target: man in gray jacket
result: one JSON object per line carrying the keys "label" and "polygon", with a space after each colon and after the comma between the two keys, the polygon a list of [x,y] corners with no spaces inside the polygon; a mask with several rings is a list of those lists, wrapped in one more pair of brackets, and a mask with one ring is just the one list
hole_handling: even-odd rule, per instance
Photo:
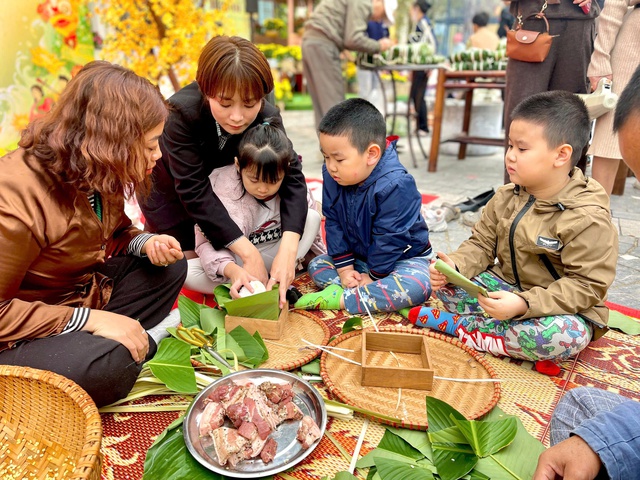
{"label": "man in gray jacket", "polygon": [[303,70],[307,83],[307,87],[312,99],[317,127],[325,113],[333,106],[345,99],[345,86],[342,74],[340,55],[343,50],[350,50],[369,53],[377,53],[388,49],[392,44],[390,39],[372,40],[366,33],[368,20],[383,21],[389,24],[393,23],[397,0],[322,0],[306,23],[302,43]]}

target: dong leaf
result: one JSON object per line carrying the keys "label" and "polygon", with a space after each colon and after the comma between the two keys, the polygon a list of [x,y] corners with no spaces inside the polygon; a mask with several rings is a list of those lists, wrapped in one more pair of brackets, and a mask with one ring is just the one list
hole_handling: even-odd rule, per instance
{"label": "dong leaf", "polygon": [[610,309],[609,316],[609,320],[607,326],[610,328],[615,328],[629,335],[640,335],[640,321],[633,319],[633,318],[616,311]]}
{"label": "dong leaf", "polygon": [[316,359],[301,367],[301,370],[303,373],[315,375],[320,375],[320,359]]}
{"label": "dong leaf", "polygon": [[457,426],[442,429],[435,432],[429,432],[428,436],[431,442],[436,443],[446,443],[463,444],[468,442],[466,438]]}
{"label": "dong leaf", "polygon": [[272,290],[224,302],[224,308],[229,315],[270,320],[277,320],[280,314],[279,301],[279,291],[276,285]]}
{"label": "dong leaf", "polygon": [[432,457],[432,453],[431,443],[426,432],[397,428],[387,427],[390,432],[401,438],[417,450],[425,457],[430,460]]}
{"label": "dong leaf", "polygon": [[438,474],[442,480],[456,480],[462,478],[467,474],[476,466],[478,459],[473,450],[469,445],[461,444],[455,444],[441,443],[443,444],[432,443],[433,453],[433,462],[436,467]]}
{"label": "dong leaf", "polygon": [[382,480],[423,480],[431,478],[434,478],[432,471],[417,464],[411,464],[387,458],[376,458],[376,462],[377,472]]}
{"label": "dong leaf", "polygon": [[453,419],[465,420],[465,417],[459,412],[445,402],[434,397],[426,396],[426,407],[429,433],[441,430],[445,428],[457,426]]}
{"label": "dong leaf", "polygon": [[154,376],[160,380],[170,389],[179,393],[193,394],[197,393],[197,388],[194,368],[190,361],[191,347],[185,343],[173,338],[166,338],[160,342],[157,354],[146,364],[151,370]]}
{"label": "dong leaf", "polygon": [[425,457],[422,453],[413,447],[405,440],[388,429],[387,428],[377,448],[366,455],[357,462],[357,467],[360,468],[372,467],[375,463],[375,458],[379,456],[384,458],[388,458],[407,463],[412,463]]}
{"label": "dong leaf", "polygon": [[268,352],[258,332],[256,332],[258,340],[250,334],[243,327],[239,326],[229,332],[227,339],[227,348],[233,351],[236,355],[240,363],[246,366],[253,368],[264,362],[268,357]]}
{"label": "dong leaf", "polygon": [[224,308],[225,303],[232,300],[230,293],[230,284],[223,284],[216,286],[213,293],[216,301],[220,308]]}
{"label": "dong leaf", "polygon": [[351,317],[345,321],[342,327],[342,333],[344,334],[362,328],[362,318],[358,317]]}
{"label": "dong leaf", "polygon": [[144,464],[143,480],[161,480],[182,478],[192,480],[224,480],[225,477],[207,469],[198,463],[188,451],[184,441],[182,421],[184,417],[180,417],[169,426],[156,440],[148,450]]}
{"label": "dong leaf", "polygon": [[201,327],[207,334],[211,334],[217,329],[223,333],[224,333],[224,326],[225,312],[222,310],[208,307],[201,310],[200,313],[200,322]]}
{"label": "dong leaf", "polygon": [[[507,480],[523,480],[532,478],[536,468],[539,455],[544,451],[544,445],[528,433],[520,421],[517,417],[512,417],[516,420],[517,432],[513,441],[508,447],[488,457],[480,459],[474,471],[485,475],[491,478],[497,478]],[[488,415],[483,418],[483,421],[489,421],[498,420],[510,417],[503,412],[499,408],[495,407]]]}
{"label": "dong leaf", "polygon": [[477,421],[461,420],[455,419],[456,424],[478,457],[485,457],[499,451],[511,443],[515,437],[517,432],[517,425],[515,417],[512,416],[498,421]]}
{"label": "dong leaf", "polygon": [[358,478],[348,472],[342,471],[336,473],[335,476],[331,477],[331,478],[327,476],[321,478],[323,479],[320,480],[358,480]]}
{"label": "dong leaf", "polygon": [[178,299],[178,307],[180,314],[181,324],[186,328],[195,327],[200,327],[200,311],[206,308],[210,308],[205,305],[197,303],[182,294]]}

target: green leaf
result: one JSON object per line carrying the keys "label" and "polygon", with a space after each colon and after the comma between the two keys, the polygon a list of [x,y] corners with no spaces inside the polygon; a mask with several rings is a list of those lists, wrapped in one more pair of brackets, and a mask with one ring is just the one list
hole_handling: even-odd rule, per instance
{"label": "green leaf", "polygon": [[378,457],[388,458],[407,463],[412,463],[425,457],[422,453],[413,447],[406,441],[394,433],[387,429],[384,434],[377,448],[358,460],[357,465],[358,468],[372,467],[375,463],[375,458]]}
{"label": "green leaf", "polygon": [[177,479],[182,478],[192,480],[224,480],[224,477],[207,469],[198,463],[188,451],[184,441],[183,431],[181,426],[183,417],[181,417],[169,426],[156,440],[147,452],[144,467],[143,480],[164,480],[170,478]]}
{"label": "green leaf", "polygon": [[430,441],[426,432],[412,430],[387,427],[389,431],[398,436],[404,440],[421,453],[428,459],[431,459],[433,454]]}
{"label": "green leaf", "polygon": [[350,473],[345,471],[340,471],[342,472],[337,472],[335,476],[330,478],[331,477],[326,476],[321,479],[322,480],[357,480],[359,479]]}
{"label": "green leaf", "polygon": [[366,480],[374,480],[379,479],[379,475],[377,473],[377,468],[374,466],[369,469]]}
{"label": "green leaf", "polygon": [[194,326],[200,327],[200,311],[204,308],[210,308],[205,305],[199,304],[185,296],[181,295],[178,299],[178,307],[180,314],[181,323],[186,329]]}
{"label": "green leaf", "polygon": [[269,353],[266,344],[265,344],[263,339],[258,331],[254,331],[253,337],[259,345],[260,345],[264,352],[263,356],[260,363],[262,363],[266,362],[269,358]]}
{"label": "green leaf", "polygon": [[428,426],[429,432],[433,432],[447,428],[456,426],[452,418],[460,420],[465,420],[465,417],[459,412],[445,402],[434,397],[426,396],[426,403]]}
{"label": "green leaf", "polygon": [[[536,439],[527,432],[519,419],[515,416],[517,427],[517,433],[512,443],[506,448],[491,456],[480,459],[474,472],[486,475],[491,478],[509,480],[520,479],[524,480],[532,478],[536,468],[539,455],[545,450],[544,446]],[[510,417],[496,407],[482,420],[495,420],[507,417]]]}
{"label": "green leaf", "polygon": [[613,328],[620,330],[625,333],[631,335],[636,335],[640,334],[640,321],[633,319],[633,318],[616,311],[610,309],[609,316],[608,327]]}
{"label": "green leaf", "polygon": [[466,438],[457,426],[450,427],[434,432],[429,431],[428,436],[429,440],[434,443],[446,443],[463,444],[468,443]]}
{"label": "green leaf", "polygon": [[215,308],[205,307],[200,312],[200,324],[203,330],[208,334],[212,334],[217,327],[224,333],[224,327],[225,311]]}
{"label": "green leaf", "polygon": [[230,293],[230,284],[222,284],[215,287],[214,291],[214,295],[216,302],[220,308],[224,308],[225,303],[232,300]]}
{"label": "green leaf", "polygon": [[469,445],[459,444],[437,444],[435,442],[432,446],[433,450],[433,462],[436,467],[438,474],[442,480],[456,480],[462,478],[474,468],[478,461],[478,457],[474,454],[473,450]]}
{"label": "green leaf", "polygon": [[226,366],[216,359],[205,350],[201,350],[201,354],[206,358],[206,361],[202,363],[205,363],[214,365],[221,370],[222,376],[224,376],[230,373],[230,369]]}
{"label": "green leaf", "polygon": [[377,458],[376,463],[377,471],[382,480],[422,480],[435,477],[431,471],[416,464],[409,464],[395,460],[386,458]]}
{"label": "green leaf", "polygon": [[308,374],[312,374],[319,375],[320,373],[320,359],[316,359],[301,367],[301,371],[304,373]]}
{"label": "green leaf", "polygon": [[485,457],[501,450],[511,443],[515,438],[517,431],[517,425],[515,417],[511,416],[497,421],[484,421],[454,420],[460,430],[478,457]]}
{"label": "green leaf", "polygon": [[179,393],[193,394],[197,393],[197,387],[194,369],[190,361],[191,348],[188,344],[172,338],[165,338],[160,344],[156,354],[146,365],[151,369],[152,373],[170,389]]}
{"label": "green leaf", "polygon": [[[265,355],[265,351],[264,342],[258,341],[241,326],[240,325],[227,334],[235,341],[238,349],[232,348],[238,357],[238,361],[244,364],[249,364],[255,367],[261,363]],[[231,348],[229,344],[226,347]],[[237,353],[240,349],[240,354]]]}
{"label": "green leaf", "polygon": [[224,307],[228,314],[236,316],[272,320],[277,320],[280,314],[279,301],[279,291],[276,285],[272,290],[265,292],[224,302]]}
{"label": "green leaf", "polygon": [[345,321],[342,327],[342,332],[343,334],[348,333],[357,329],[361,329],[362,327],[362,318],[358,317],[351,317]]}

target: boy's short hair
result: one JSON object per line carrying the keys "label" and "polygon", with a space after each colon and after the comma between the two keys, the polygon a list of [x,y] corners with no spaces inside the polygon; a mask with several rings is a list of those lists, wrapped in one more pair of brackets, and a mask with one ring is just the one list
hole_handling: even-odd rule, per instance
{"label": "boy's short hair", "polygon": [[574,167],[586,152],[590,136],[591,125],[587,108],[583,101],[576,94],[557,90],[531,95],[516,106],[511,115],[511,121],[523,120],[543,127],[543,134],[549,147],[554,148],[564,144],[569,144],[573,149],[570,166]]}
{"label": "boy's short hair", "polygon": [[490,17],[488,13],[484,12],[480,12],[480,13],[475,14],[472,19],[472,23],[478,26],[479,27],[484,27],[488,24]]}
{"label": "boy's short hair", "polygon": [[372,104],[366,100],[359,98],[352,98],[341,102],[330,109],[322,119],[318,128],[319,133],[331,136],[346,136],[360,154],[364,153],[372,142],[377,144],[384,153],[386,146],[386,123],[380,111]]}
{"label": "boy's short hair", "polygon": [[625,88],[621,94],[616,105],[613,124],[613,131],[618,132],[626,123],[629,118],[633,115],[640,115],[640,65],[633,75]]}

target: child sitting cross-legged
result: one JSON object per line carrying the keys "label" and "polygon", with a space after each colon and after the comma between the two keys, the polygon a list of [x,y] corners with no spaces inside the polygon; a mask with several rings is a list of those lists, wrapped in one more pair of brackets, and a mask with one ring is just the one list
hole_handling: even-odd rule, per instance
{"label": "child sitting cross-legged", "polygon": [[464,343],[478,350],[532,361],[562,359],[575,355],[587,346],[592,337],[594,327],[606,326],[609,312],[605,304],[606,294],[615,276],[618,248],[617,232],[611,221],[608,196],[600,184],[586,177],[575,167],[589,140],[590,123],[585,104],[575,95],[560,90],[532,95],[514,108],[509,134],[509,147],[505,157],[505,166],[512,182],[500,188],[484,210],[470,237],[454,252],[447,255],[437,252],[441,259],[489,291],[489,297],[472,298],[462,289],[448,284],[445,276],[431,267],[431,279],[434,292],[450,313],[425,307],[410,309],[409,318],[416,325],[428,327],[456,336]]}
{"label": "child sitting cross-legged", "polygon": [[308,270],[315,284],[324,290],[302,296],[294,306],[298,309],[345,309],[351,314],[378,311],[394,311],[423,303],[431,293],[429,277],[429,258],[432,253],[427,225],[420,212],[421,198],[413,178],[398,160],[395,141],[386,141],[386,123],[380,112],[368,101],[361,99],[350,99],[340,103],[329,110],[319,125],[319,142],[325,162],[323,169],[323,213],[326,218],[326,234],[328,255],[320,255],[310,262]]}

